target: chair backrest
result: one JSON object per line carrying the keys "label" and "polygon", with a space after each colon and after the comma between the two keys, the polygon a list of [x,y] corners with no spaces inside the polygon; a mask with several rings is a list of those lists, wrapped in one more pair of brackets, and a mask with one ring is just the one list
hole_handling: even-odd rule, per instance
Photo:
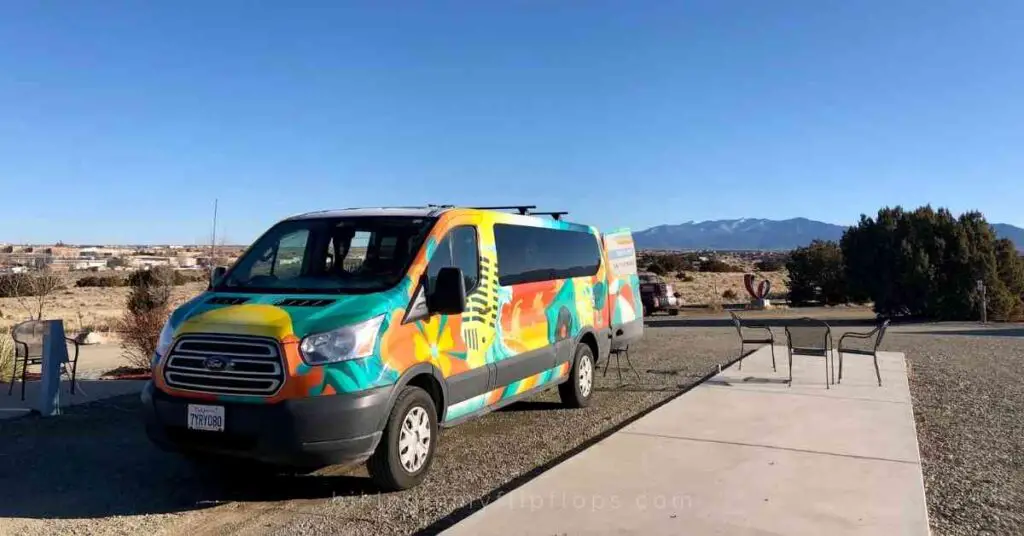
{"label": "chair backrest", "polygon": [[788,325],[785,329],[790,347],[823,351],[830,347],[829,342],[831,335],[829,325],[823,321],[811,318],[801,318]]}
{"label": "chair backrest", "polygon": [[885,335],[887,329],[891,321],[887,319],[880,324],[877,329],[878,333],[877,333],[874,346],[874,350],[877,351],[880,346]]}
{"label": "chair backrest", "polygon": [[737,330],[742,338],[742,319],[732,311],[729,311],[729,313]]}
{"label": "chair backrest", "polygon": [[15,347],[16,355],[20,357],[26,357],[33,358],[41,357],[43,350],[43,339],[46,325],[44,320],[31,320],[15,325],[12,329],[11,335],[15,343]]}

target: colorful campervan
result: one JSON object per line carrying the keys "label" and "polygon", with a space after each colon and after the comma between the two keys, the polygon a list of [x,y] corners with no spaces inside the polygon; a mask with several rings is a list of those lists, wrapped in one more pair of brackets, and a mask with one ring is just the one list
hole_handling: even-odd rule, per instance
{"label": "colorful campervan", "polygon": [[495,207],[483,209],[430,206],[421,208],[350,209],[303,214],[280,221],[259,238],[230,269],[215,269],[209,289],[175,310],[161,332],[152,365],[152,380],[143,391],[147,433],[156,444],[203,460],[228,458],[308,468],[365,460],[372,478],[385,490],[414,487],[426,474],[437,446],[438,427],[448,427],[546,389],[558,387],[564,405],[583,408],[592,400],[594,368],[614,350],[643,335],[633,236],[626,230],[600,235],[594,228],[561,220],[562,213],[528,213],[532,207]]}

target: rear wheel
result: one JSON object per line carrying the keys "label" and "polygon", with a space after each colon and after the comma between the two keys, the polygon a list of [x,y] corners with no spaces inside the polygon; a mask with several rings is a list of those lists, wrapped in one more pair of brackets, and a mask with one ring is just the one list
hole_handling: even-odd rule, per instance
{"label": "rear wheel", "polygon": [[575,357],[570,372],[569,380],[559,385],[560,399],[565,407],[579,408],[588,406],[593,392],[594,372],[594,360],[593,353],[589,345],[581,343],[576,347]]}
{"label": "rear wheel", "polygon": [[436,449],[437,437],[437,422],[436,411],[433,401],[427,392],[418,387],[406,386],[399,395],[392,409],[381,439],[376,450],[367,463],[367,468],[375,484],[382,489],[388,491],[404,490],[418,485],[424,478],[430,467]]}

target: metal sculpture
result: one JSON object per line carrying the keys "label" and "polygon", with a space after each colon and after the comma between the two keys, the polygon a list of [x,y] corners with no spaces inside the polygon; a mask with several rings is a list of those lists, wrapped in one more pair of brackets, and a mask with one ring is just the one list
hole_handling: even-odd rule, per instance
{"label": "metal sculpture", "polygon": [[755,289],[754,284],[755,278],[755,274],[744,274],[744,284],[747,291],[753,300],[753,304],[758,308],[766,308],[770,306],[767,296],[769,295],[771,284],[769,280],[765,279],[760,282]]}

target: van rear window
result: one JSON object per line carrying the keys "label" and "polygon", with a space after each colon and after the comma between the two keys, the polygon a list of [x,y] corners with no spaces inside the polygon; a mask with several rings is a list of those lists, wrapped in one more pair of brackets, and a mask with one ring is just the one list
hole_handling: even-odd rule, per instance
{"label": "van rear window", "polygon": [[499,285],[505,286],[532,282],[590,276],[597,273],[601,260],[599,246],[595,235],[585,232],[504,224],[495,224],[494,231],[498,262]]}

